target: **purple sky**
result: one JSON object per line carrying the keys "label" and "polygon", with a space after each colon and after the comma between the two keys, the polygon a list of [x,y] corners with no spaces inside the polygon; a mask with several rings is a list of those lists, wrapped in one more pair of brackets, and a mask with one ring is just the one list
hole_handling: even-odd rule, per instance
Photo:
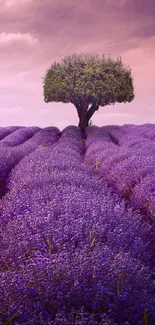
{"label": "purple sky", "polygon": [[29,126],[36,125],[42,127],[54,125],[62,129],[68,125],[79,125],[76,110],[72,104],[54,103],[44,104],[42,79],[53,61],[74,53],[88,52],[109,55],[115,59],[120,55],[124,63],[132,68],[135,88],[135,100],[128,104],[117,104],[100,108],[94,115],[92,119],[93,123],[99,126],[110,124],[134,124],[155,123],[155,0],[30,0],[0,0],[0,69],[1,73],[0,84],[0,126],[18,125]]}

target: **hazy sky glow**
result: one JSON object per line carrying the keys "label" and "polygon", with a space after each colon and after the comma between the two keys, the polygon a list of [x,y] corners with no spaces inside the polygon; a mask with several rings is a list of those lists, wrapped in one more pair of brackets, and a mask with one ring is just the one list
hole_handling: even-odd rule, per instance
{"label": "hazy sky glow", "polygon": [[155,0],[149,0],[50,0],[0,0],[0,67],[1,71],[0,86],[0,126],[19,125],[27,126],[36,125],[42,127],[55,125],[61,129],[68,125],[79,125],[76,110],[72,104],[54,103],[44,104],[42,79],[53,61],[74,53],[88,52],[109,55],[114,59],[121,55],[124,64],[131,66],[135,89],[135,100],[128,104],[117,104],[100,108],[94,115],[92,119],[94,124],[98,125],[117,124],[134,124],[155,123],[155,25]]}

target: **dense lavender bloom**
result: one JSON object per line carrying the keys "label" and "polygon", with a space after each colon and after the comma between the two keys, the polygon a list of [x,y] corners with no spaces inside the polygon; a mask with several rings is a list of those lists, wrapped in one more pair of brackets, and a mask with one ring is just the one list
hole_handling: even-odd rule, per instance
{"label": "dense lavender bloom", "polygon": [[21,148],[24,147],[25,144],[28,145],[26,144],[30,145],[31,144],[35,146],[35,148],[42,145],[43,146],[48,146],[53,145],[54,141],[55,142],[57,134],[61,133],[57,127],[47,127],[42,129],[41,129],[34,134],[32,138],[28,139],[26,142],[20,146]]}
{"label": "dense lavender bloom", "polygon": [[81,165],[82,159],[80,155],[80,151],[78,148],[78,144],[73,146],[65,139],[60,139],[58,144],[55,143],[51,151],[51,147],[45,147],[37,149],[33,152],[24,158],[12,172],[8,180],[7,188],[9,189],[22,186],[27,184],[32,183],[32,176],[33,178],[33,183],[36,181],[44,180],[48,179],[49,181],[53,172],[57,173],[61,170],[65,171],[66,169],[70,174],[72,170],[77,170],[77,169],[81,171]]}
{"label": "dense lavender bloom", "polygon": [[18,157],[16,153],[16,152],[17,151],[12,148],[1,148],[0,153],[0,178],[2,179],[11,169],[12,168],[18,163],[20,159],[20,154]]}
{"label": "dense lavender bloom", "polygon": [[[108,168],[110,168],[115,160],[120,161],[122,155],[122,159],[130,156],[130,151],[128,148],[118,147],[118,144],[119,140],[118,135],[119,135],[121,139],[122,134],[122,130],[121,127],[115,126],[107,126],[101,127],[97,130],[97,134],[96,141],[92,141],[94,135],[94,131],[91,126],[88,130],[87,143],[87,150],[84,158],[86,163],[87,162],[89,161],[93,163],[93,160],[95,163],[96,158],[100,158],[100,165],[105,164],[107,167],[107,162],[108,164]],[[111,161],[111,165],[110,167],[110,163]],[[109,164],[108,161],[109,159]]]}
{"label": "dense lavender bloom", "polygon": [[103,142],[105,141],[100,142],[102,141],[96,141],[93,146],[91,145],[87,148],[84,159],[90,159],[90,161],[93,156],[94,158],[94,155],[97,155],[98,157],[104,155],[106,150],[111,151],[109,150],[114,151],[116,149],[116,145],[109,139],[109,143],[108,141]]}
{"label": "dense lavender bloom", "polygon": [[9,146],[14,147],[14,146],[22,144],[25,141],[33,136],[40,128],[38,127],[25,127],[27,128],[22,128],[18,129],[7,136],[0,141],[0,145],[2,144],[6,146]]}
{"label": "dense lavender bloom", "polygon": [[108,149],[112,151],[116,149],[116,145],[112,140],[110,136],[109,136],[107,132],[100,130],[101,128],[96,129],[95,126],[93,129],[92,125],[88,130],[89,131],[87,137],[86,150],[84,158],[85,161],[92,161],[92,157],[93,159],[95,154],[96,155],[100,158],[102,159],[102,157]]}
{"label": "dense lavender bloom", "polygon": [[69,139],[63,137],[61,138],[60,139],[58,145],[60,147],[61,147],[63,151],[63,147],[64,148],[66,152],[68,150],[73,152],[73,158],[75,154],[80,154],[80,153],[82,149],[82,144],[80,139],[79,141],[75,139],[76,140],[72,141]]}
{"label": "dense lavender bloom", "polygon": [[[5,143],[3,148],[1,148],[0,163],[0,183],[2,191],[4,186],[5,188],[6,186],[6,178],[10,179],[9,178],[9,174],[14,167],[19,164],[20,161],[26,156],[30,153],[34,151],[38,148],[38,145],[43,143],[52,145],[53,144],[55,143],[55,139],[57,132],[58,134],[58,129],[56,128],[45,129],[38,131],[37,131],[36,127],[32,128],[28,128],[28,130],[26,134],[26,128],[19,129],[18,132],[22,130],[22,137],[27,137],[27,134],[32,135],[34,135],[30,139],[26,141],[22,144],[14,147],[13,148],[9,147],[5,147]],[[10,137],[14,135],[12,134],[11,133]],[[16,137],[15,135],[15,139],[16,141]],[[10,144],[11,146],[11,141]]]}
{"label": "dense lavender bloom", "polygon": [[88,127],[87,130],[87,136],[89,139],[89,140],[87,139],[87,146],[88,148],[90,144],[96,142],[94,141],[98,140],[98,136],[100,132],[100,127],[92,125]]}
{"label": "dense lavender bloom", "polygon": [[100,127],[100,132],[104,133],[108,133],[106,134],[113,136],[115,133],[115,137],[118,133],[118,135],[122,134],[122,127],[117,125],[107,125],[109,126],[104,126]]}
{"label": "dense lavender bloom", "polygon": [[140,124],[136,131],[136,134],[139,135],[144,138],[155,141],[155,125],[150,123],[142,125],[141,126]]}
{"label": "dense lavender bloom", "polygon": [[108,133],[103,129],[99,127],[94,126],[90,126],[88,129],[87,134],[87,151],[90,146],[93,147],[97,145],[98,143],[99,145],[106,144],[110,144],[108,143],[113,141],[112,140]]}
{"label": "dense lavender bloom", "polygon": [[139,136],[132,134],[128,134],[130,135],[124,135],[124,137],[121,136],[118,140],[119,141],[119,145],[126,148],[134,150],[140,150],[144,152],[144,149],[146,152],[146,150],[150,152],[155,150],[155,143],[150,143],[150,141]]}
{"label": "dense lavender bloom", "polygon": [[27,140],[22,144],[17,147],[16,150],[21,153],[23,157],[27,156],[29,154],[34,151],[38,148],[43,148],[49,146],[50,148],[55,144],[57,137],[57,136],[60,132],[58,128],[54,127],[48,127],[50,128],[46,128],[42,129],[35,133],[33,137]]}
{"label": "dense lavender bloom", "polygon": [[6,137],[13,132],[21,128],[26,128],[24,127],[13,126],[11,127],[0,127],[0,140],[4,139]]}
{"label": "dense lavender bloom", "polygon": [[[13,128],[9,127],[10,128],[6,128],[7,134],[11,132],[11,134],[7,136],[3,137],[4,138],[0,141],[0,145],[3,144],[1,147],[0,162],[0,197],[2,193],[2,196],[5,189],[5,182],[12,168],[16,166],[26,153],[24,150],[24,154],[19,148],[19,147],[12,148],[10,147],[16,144],[19,144],[18,139],[19,136],[19,141],[23,140],[27,138],[27,136],[33,136],[34,134],[39,128],[35,127],[31,128],[21,127],[20,128],[16,127]],[[3,134],[1,132],[1,136],[4,136],[4,131]]]}
{"label": "dense lavender bloom", "polygon": [[[68,143],[69,146],[77,151],[81,151],[82,147],[81,138],[81,133],[79,128],[75,126],[67,126],[61,133],[61,138],[59,140],[60,143]],[[67,142],[64,141],[66,140]]]}
{"label": "dense lavender bloom", "polygon": [[[104,141],[98,140],[90,145],[89,146],[85,154],[84,163],[92,169],[98,171],[101,175],[105,175],[108,183],[111,186],[122,196],[130,200],[130,194],[131,196],[135,186],[145,177],[150,174],[153,176],[154,172],[154,166],[155,160],[154,155],[154,151],[153,147],[147,139],[145,142],[146,149],[144,152],[139,146],[139,150],[131,148],[131,142],[133,145],[134,137],[131,140],[130,145],[127,141],[126,146],[116,146],[112,150],[110,142],[109,149],[104,148]],[[125,135],[124,137],[120,136],[119,140],[119,144],[121,145],[122,138],[125,144],[127,138]],[[139,144],[144,142],[140,137]],[[89,135],[87,139],[89,142]],[[135,140],[137,139],[135,136]]]}
{"label": "dense lavender bloom", "polygon": [[[49,229],[50,233],[56,229],[56,240],[63,241],[62,235],[66,239],[72,237],[74,251],[75,242],[77,246],[80,238],[89,242],[89,230],[96,233],[96,241],[100,240],[108,243],[114,250],[119,251],[120,247],[126,251],[130,248],[135,257],[141,252],[146,260],[144,246],[148,243],[148,236],[149,228],[141,227],[140,215],[132,215],[132,211],[125,211],[125,203],[120,204],[119,200],[115,195],[115,200],[111,198],[111,194],[107,189],[102,190],[94,187],[93,193],[88,189],[73,185],[69,185],[64,182],[57,186],[57,184],[50,184],[41,183],[39,187],[31,188],[14,193],[10,192],[4,200],[3,209],[4,212],[1,218],[1,229],[4,230],[2,245],[7,246],[9,241],[11,248],[10,252],[14,257],[22,254],[22,246],[18,247],[18,242],[13,248],[11,244],[15,237],[20,238],[19,245],[27,238],[30,244],[32,230],[32,246],[35,232],[36,234],[35,247],[42,247],[43,251],[46,251],[46,244],[43,239],[37,238],[40,227],[40,223],[45,225],[43,232]],[[70,223],[69,233],[65,225]],[[72,251],[71,240],[68,243]],[[79,240],[76,233],[79,233]],[[66,236],[64,231],[67,231]],[[38,241],[41,241],[40,245]]]}
{"label": "dense lavender bloom", "polygon": [[119,142],[118,138],[120,135],[121,133],[122,135],[122,128],[121,126],[109,125],[110,126],[106,126],[100,127],[100,131],[102,135],[102,133],[105,134],[105,131],[110,138],[111,138],[112,142],[119,146]]}
{"label": "dense lavender bloom", "polygon": [[[73,307],[77,310],[84,306],[85,312],[96,313],[99,319],[100,313],[104,312],[117,322],[123,325],[127,321],[131,324],[143,325],[143,311],[148,308],[150,321],[153,325],[155,314],[153,308],[153,302],[152,295],[154,288],[149,271],[146,267],[140,264],[128,254],[120,253],[116,254],[106,246],[102,249],[101,246],[95,246],[93,249],[85,246],[83,249],[77,250],[73,253],[65,252],[48,256],[36,252],[34,258],[25,259],[18,269],[15,267],[10,271],[1,272],[1,293],[4,298],[0,305],[5,321],[16,312],[20,312],[19,318],[23,324],[30,319],[39,324],[39,314],[41,314],[44,320],[50,315],[52,321],[58,312],[64,308],[69,313]],[[13,304],[9,307],[9,301],[9,297]]]}
{"label": "dense lavender bloom", "polygon": [[114,144],[112,143],[108,143],[110,144],[106,146],[106,143],[104,143],[104,148],[102,151],[101,148],[103,148],[103,144],[99,149],[94,146],[93,147],[92,149],[90,146],[91,151],[87,150],[84,158],[84,162],[87,166],[88,164],[94,171],[97,160],[99,161],[98,168],[103,175],[108,174],[109,170],[113,168],[114,165],[120,162],[129,157],[130,157],[130,151],[125,148],[118,147]]}
{"label": "dense lavender bloom", "polygon": [[74,140],[80,141],[81,139],[81,133],[79,129],[79,127],[72,125],[71,126],[67,126],[67,127],[63,129],[61,136],[61,138],[67,138],[69,140],[75,141]]}
{"label": "dense lavender bloom", "polygon": [[[62,186],[66,185],[73,185],[78,187],[79,189],[83,187],[88,190],[92,191],[96,190],[104,196],[107,191],[107,187],[105,181],[96,177],[94,178],[90,170],[87,171],[86,166],[81,165],[79,169],[79,164],[71,167],[68,165],[68,168],[64,169],[64,162],[62,159],[60,163],[59,169],[53,170],[45,177],[44,168],[42,166],[42,173],[40,173],[37,180],[37,173],[35,177],[35,169],[32,169],[32,173],[29,173],[30,177],[26,177],[28,171],[26,170],[26,174],[23,174],[24,181],[22,182],[22,172],[20,175],[20,168],[15,175],[15,181],[14,186],[11,186],[11,191],[6,194],[3,200],[1,200],[1,206],[6,215],[15,209],[17,214],[19,212],[18,208],[22,208],[21,201],[23,199],[23,204],[27,205],[28,203],[26,197],[29,199],[29,190],[34,192],[36,199],[39,198],[39,194],[35,195],[35,190],[45,187],[45,191],[44,196],[46,202],[49,194],[52,198],[53,193],[60,190]],[[49,191],[47,196],[46,186],[50,186]],[[17,204],[14,207],[14,202]],[[12,183],[13,181],[13,174],[12,176]],[[43,199],[43,192],[41,196]],[[34,198],[34,205],[36,201]],[[67,167],[67,161],[65,166]],[[20,183],[24,184],[20,186]]]}
{"label": "dense lavender bloom", "polygon": [[[120,204],[118,197],[112,198],[110,190],[102,185],[102,189],[86,191],[74,186],[67,186],[64,182],[57,192],[54,184],[46,185],[26,191],[21,191],[18,195],[18,200],[14,199],[14,208],[12,205],[12,213],[19,206],[21,211],[16,211],[15,216],[9,220],[3,229],[1,244],[1,270],[6,277],[8,268],[18,275],[9,287],[10,280],[7,287],[2,285],[3,294],[7,297],[6,291],[7,289],[11,298],[13,289],[14,295],[14,308],[4,313],[8,317],[18,310],[21,310],[21,318],[24,325],[24,316],[38,322],[39,312],[45,320],[47,313],[52,317],[65,306],[69,310],[73,307],[77,309],[84,306],[87,311],[100,314],[101,310],[109,314],[109,316],[122,324],[133,316],[129,324],[142,323],[143,311],[147,307],[153,320],[152,297],[153,283],[148,269],[144,266],[142,261],[147,262],[147,254],[144,249],[149,236],[149,229],[141,227],[140,215],[134,215],[131,210],[125,211],[125,203]],[[126,280],[122,280],[124,272],[128,275]],[[141,252],[141,259],[136,259]],[[12,200],[10,191],[8,199]],[[125,292],[122,291],[122,286],[125,286]],[[119,314],[124,310],[122,316]],[[1,283],[4,283],[3,277]]]}
{"label": "dense lavender bloom", "polygon": [[[28,140],[14,148],[2,148],[1,172],[12,170],[8,176],[7,186],[8,191],[0,201],[0,325],[10,321],[14,325],[30,325],[35,324],[44,325],[144,325],[144,318],[148,314],[148,325],[153,325],[155,321],[155,313],[153,297],[155,287],[154,276],[153,227],[144,221],[144,213],[135,210],[138,206],[133,203],[140,194],[144,197],[138,204],[145,204],[147,195],[154,203],[154,189],[151,181],[154,177],[154,157],[153,152],[132,149],[131,142],[128,146],[120,145],[123,134],[122,127],[113,126],[98,128],[92,126],[88,128],[88,135],[86,143],[86,153],[81,157],[82,144],[80,131],[77,127],[71,126],[63,130],[61,136],[57,128],[46,128],[38,131]],[[125,188],[129,175],[135,187],[135,197],[131,195],[132,209],[124,197],[122,184],[125,180]],[[120,193],[115,193],[110,184],[114,171],[116,172],[115,184]],[[99,156],[100,164],[93,169]],[[25,129],[16,133],[26,135]],[[153,204],[149,211],[153,214]],[[140,180],[139,175],[146,178]]]}
{"label": "dense lavender bloom", "polygon": [[[155,140],[155,129],[154,125],[150,124],[146,124],[142,125],[124,125],[117,130],[118,129],[111,129],[110,133],[112,137],[116,137],[120,146],[124,146],[128,148],[139,149],[150,151],[155,151],[155,142],[149,140]],[[105,127],[108,128],[109,126]]]}
{"label": "dense lavender bloom", "polygon": [[[8,180],[8,184],[7,188],[13,192],[11,193],[19,192],[23,187],[26,188],[33,188],[37,186],[41,186],[44,184],[53,183],[57,182],[59,184],[63,183],[70,184],[74,183],[75,184],[80,187],[91,188],[92,186],[92,190],[96,187],[100,185],[98,184],[96,185],[92,177],[91,171],[88,171],[87,175],[85,175],[85,178],[83,173],[86,171],[86,166],[82,166],[81,169],[78,164],[74,166],[70,164],[66,160],[66,165],[65,163],[61,166],[54,166],[54,161],[51,167],[49,164],[49,167],[41,171],[37,165],[38,168],[34,169],[34,173],[33,175],[33,170],[31,167],[31,171],[22,178],[22,174],[21,171],[22,169],[17,170],[17,168],[16,167],[15,174],[11,173],[11,175]],[[103,180],[100,180],[100,183],[104,184]],[[70,167],[70,171],[68,171],[67,167]],[[33,184],[32,181],[31,176],[32,178],[33,176]],[[37,171],[38,169],[38,174],[37,175]]]}
{"label": "dense lavender bloom", "polygon": [[146,212],[151,216],[152,216],[155,221],[155,172],[153,172],[153,173],[146,176],[140,183],[135,186],[130,198],[132,205],[136,208],[138,208],[145,211]]}
{"label": "dense lavender bloom", "polygon": [[130,154],[132,155],[128,158],[127,158],[111,168],[111,170],[108,170],[108,177],[112,179],[116,182],[117,188],[124,196],[128,191],[132,193],[132,188],[138,183],[143,180],[143,178],[149,174],[150,174],[154,173],[155,159],[155,157],[151,156],[140,156],[136,154]]}
{"label": "dense lavender bloom", "polygon": [[0,151],[0,198],[5,194],[6,186],[6,180],[12,168],[17,165],[22,158],[22,156],[19,152],[18,154],[14,148],[1,148]]}
{"label": "dense lavender bloom", "polygon": [[[137,143],[137,149],[139,145],[143,146],[145,143],[149,145],[151,139],[155,139],[155,129],[154,125],[148,124],[140,125],[136,125],[128,124],[130,125],[116,126],[107,126],[101,127],[101,129],[105,129],[111,136],[113,138],[117,140],[119,145],[129,146],[133,147],[134,146],[135,148]],[[153,145],[153,141],[151,144]]]}

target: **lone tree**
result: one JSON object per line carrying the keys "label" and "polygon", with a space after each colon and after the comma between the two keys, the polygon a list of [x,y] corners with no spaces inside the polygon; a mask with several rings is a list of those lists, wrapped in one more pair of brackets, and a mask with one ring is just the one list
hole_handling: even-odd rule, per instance
{"label": "lone tree", "polygon": [[92,116],[99,108],[99,106],[103,106],[113,104],[116,102],[131,102],[134,98],[134,90],[132,77],[130,68],[123,65],[121,58],[119,58],[115,61],[110,58],[106,59],[104,55],[100,58],[98,54],[92,54],[75,54],[66,57],[57,63],[54,61],[49,70],[47,70],[44,80],[44,100],[46,103],[54,101],[56,102],[73,103],[76,107],[79,119],[79,126],[83,132],[89,124],[89,121]]}

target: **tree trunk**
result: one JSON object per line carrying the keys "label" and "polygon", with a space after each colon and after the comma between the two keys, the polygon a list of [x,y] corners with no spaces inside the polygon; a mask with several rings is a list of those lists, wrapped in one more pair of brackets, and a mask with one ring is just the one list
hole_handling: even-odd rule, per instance
{"label": "tree trunk", "polygon": [[86,101],[82,101],[81,106],[80,117],[79,128],[80,126],[81,130],[86,130],[84,129],[88,126],[87,119],[87,112],[89,104],[90,103]]}
{"label": "tree trunk", "polygon": [[[99,109],[99,105],[94,102],[87,112],[86,113],[85,124],[85,128],[87,128],[89,123],[90,118],[91,118],[95,111]],[[80,116],[79,118],[79,122],[78,127],[80,127],[81,126],[80,121],[81,121]],[[79,114],[77,115],[79,116]]]}

